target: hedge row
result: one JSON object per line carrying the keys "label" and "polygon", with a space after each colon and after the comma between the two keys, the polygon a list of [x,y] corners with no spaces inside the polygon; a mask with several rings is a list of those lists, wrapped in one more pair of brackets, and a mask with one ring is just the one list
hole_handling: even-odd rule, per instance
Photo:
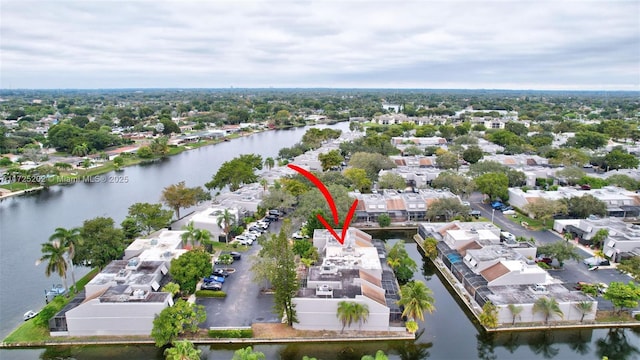
{"label": "hedge row", "polygon": [[214,338],[253,338],[253,333],[251,329],[226,329],[224,330],[220,329],[218,330],[209,330],[208,333],[209,337]]}
{"label": "hedge row", "polygon": [[227,294],[223,291],[205,290],[199,290],[195,292],[196,297],[204,297],[221,298],[225,298]]}

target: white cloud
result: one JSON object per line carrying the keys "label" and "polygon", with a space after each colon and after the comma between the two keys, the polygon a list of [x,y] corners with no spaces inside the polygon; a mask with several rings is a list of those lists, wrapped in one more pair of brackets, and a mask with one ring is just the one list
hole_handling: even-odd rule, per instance
{"label": "white cloud", "polygon": [[229,86],[368,87],[594,89],[619,89],[640,90],[640,3],[636,1],[392,1],[302,1],[296,0],[274,1],[37,1],[3,0],[0,18],[0,87],[65,88],[137,87],[225,87]]}

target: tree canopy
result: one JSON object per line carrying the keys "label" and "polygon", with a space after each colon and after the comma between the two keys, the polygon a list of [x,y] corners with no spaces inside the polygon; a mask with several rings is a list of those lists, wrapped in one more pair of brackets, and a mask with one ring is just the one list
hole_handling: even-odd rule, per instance
{"label": "tree canopy", "polygon": [[178,258],[172,259],[169,271],[174,281],[178,283],[183,291],[187,293],[193,293],[196,289],[197,283],[204,277],[210,275],[212,270],[211,257],[203,248],[196,248],[185,253]]}
{"label": "tree canopy", "polygon": [[181,335],[186,332],[194,333],[198,331],[198,324],[206,320],[206,313],[203,305],[195,305],[180,299],[172,306],[163,309],[153,322],[153,328],[150,336],[155,340],[156,347],[162,347],[171,343]]}
{"label": "tree canopy", "polygon": [[84,221],[83,225],[80,229],[80,238],[84,240],[76,247],[76,261],[96,267],[103,268],[113,260],[121,258],[127,245],[123,231],[115,227],[113,218],[97,217],[93,219]]}
{"label": "tree canopy", "polygon": [[208,189],[221,189],[228,186],[232,192],[238,189],[244,184],[247,184],[257,182],[258,177],[255,171],[262,169],[263,165],[262,157],[260,155],[252,154],[244,154],[229,161],[224,162],[211,180],[204,185]]}
{"label": "tree canopy", "polygon": [[173,215],[172,211],[162,209],[162,204],[139,203],[135,203],[128,208],[128,218],[131,218],[135,223],[143,232],[143,234],[149,234],[154,231],[168,226]]}
{"label": "tree canopy", "polygon": [[179,212],[180,208],[186,208],[197,204],[201,198],[203,191],[201,187],[188,188],[183,180],[177,184],[172,184],[162,190],[161,201],[167,206],[174,210],[176,214],[176,218],[180,219],[180,214]]}

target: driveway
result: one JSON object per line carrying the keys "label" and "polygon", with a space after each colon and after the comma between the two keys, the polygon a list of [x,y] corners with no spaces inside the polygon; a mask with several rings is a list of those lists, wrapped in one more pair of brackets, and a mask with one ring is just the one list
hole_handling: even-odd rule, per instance
{"label": "driveway", "polygon": [[[564,270],[550,270],[549,273],[554,277],[560,280],[569,288],[573,290],[575,285],[579,281],[590,283],[597,283],[601,282],[607,284],[614,282],[622,282],[626,283],[632,280],[629,276],[622,273],[613,268],[603,268],[593,271],[589,271],[587,266],[580,261],[570,260],[564,263]],[[493,219],[494,224],[506,231],[513,233],[516,237],[522,236],[528,239],[532,237],[536,240],[536,243],[542,245],[560,241],[566,241],[559,235],[551,230],[539,231],[535,231],[527,230],[510,220],[498,210],[493,210],[489,204],[482,203],[482,197],[477,194],[473,194],[470,200],[472,208],[481,212],[482,216],[490,220]],[[613,307],[611,303],[598,296],[598,310],[611,310]],[[594,256],[580,247],[577,247],[579,253],[582,259]]]}
{"label": "driveway", "polygon": [[[255,242],[248,251],[242,252],[242,258],[229,266],[217,265],[217,267],[234,268],[235,272],[227,277],[223,286],[223,290],[227,294],[226,298],[197,298],[196,303],[205,307],[207,314],[206,322],[200,324],[200,328],[249,326],[255,322],[280,322],[280,317],[273,312],[273,295],[265,295],[260,292],[260,285],[253,282],[251,270],[251,257],[257,254],[261,247]],[[271,231],[264,233],[268,235],[279,229],[281,221],[269,227]]]}

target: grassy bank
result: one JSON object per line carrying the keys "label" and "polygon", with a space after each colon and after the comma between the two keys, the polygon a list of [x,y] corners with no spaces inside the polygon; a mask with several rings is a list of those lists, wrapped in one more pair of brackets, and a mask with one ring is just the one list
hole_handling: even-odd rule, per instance
{"label": "grassy bank", "polygon": [[[78,182],[89,181],[85,179],[101,175],[127,167],[142,164],[149,163],[160,160],[163,156],[157,156],[146,159],[139,158],[134,154],[122,154],[119,156],[125,160],[122,166],[116,167],[113,161],[105,161],[102,165],[86,169],[79,168],[68,171],[61,171],[60,174],[47,179],[45,183],[41,184],[37,183],[13,183],[0,185],[1,187],[11,191],[19,191],[44,186],[66,185]],[[216,139],[198,142],[187,145],[175,146],[170,146],[166,156],[173,156],[188,150],[216,144],[243,136],[240,134],[232,134],[223,139]],[[65,153],[56,153],[56,155],[63,156],[69,156]]]}
{"label": "grassy bank", "polygon": [[[45,318],[52,316],[69,303],[73,298],[72,296],[68,297],[60,296],[55,299],[44,307],[36,317],[24,323],[11,333],[8,337],[4,339],[4,343],[24,343],[39,342],[51,340],[51,336],[49,335],[48,322],[49,319]],[[85,286],[95,275],[99,273],[99,269],[95,268],[77,282],[77,287],[78,291],[83,290]]]}

